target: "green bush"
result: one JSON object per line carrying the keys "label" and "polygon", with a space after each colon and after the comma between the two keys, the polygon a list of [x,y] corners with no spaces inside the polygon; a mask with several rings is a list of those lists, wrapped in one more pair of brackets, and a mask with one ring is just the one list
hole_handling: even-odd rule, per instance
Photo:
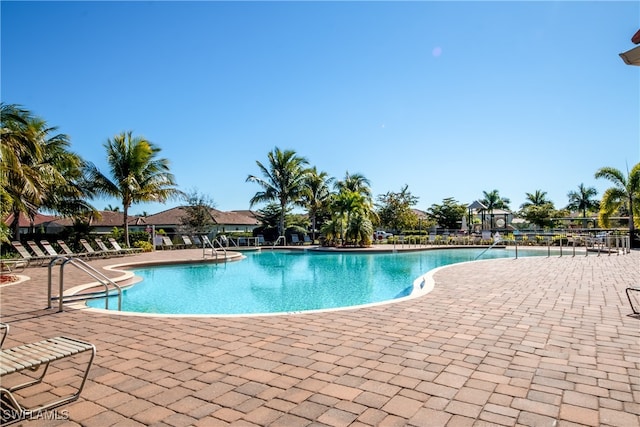
{"label": "green bush", "polygon": [[135,241],[133,245],[136,248],[142,248],[144,252],[149,252],[153,251],[153,246],[150,242],[144,241]]}

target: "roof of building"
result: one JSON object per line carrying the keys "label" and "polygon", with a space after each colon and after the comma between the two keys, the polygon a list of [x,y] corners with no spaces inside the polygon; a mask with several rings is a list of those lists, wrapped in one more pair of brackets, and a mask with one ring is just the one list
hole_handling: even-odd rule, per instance
{"label": "roof of building", "polygon": [[[225,225],[247,225],[254,226],[260,224],[253,211],[232,211],[226,212],[211,208],[209,211],[214,224]],[[145,224],[159,226],[182,224],[182,218],[187,215],[186,210],[184,206],[173,208],[145,217]]]}

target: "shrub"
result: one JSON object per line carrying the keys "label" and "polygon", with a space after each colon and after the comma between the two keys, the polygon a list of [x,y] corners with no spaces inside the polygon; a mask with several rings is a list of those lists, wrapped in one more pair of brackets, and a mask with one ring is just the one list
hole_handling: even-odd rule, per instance
{"label": "shrub", "polygon": [[153,251],[153,246],[150,242],[144,241],[135,241],[133,246],[137,248],[142,248],[144,252],[149,252]]}

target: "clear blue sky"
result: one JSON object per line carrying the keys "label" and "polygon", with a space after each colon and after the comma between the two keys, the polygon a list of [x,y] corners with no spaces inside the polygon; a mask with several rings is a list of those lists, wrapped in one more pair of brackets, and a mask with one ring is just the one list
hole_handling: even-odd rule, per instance
{"label": "clear blue sky", "polygon": [[[1,2],[1,101],[20,104],[70,136],[73,150],[106,172],[104,141],[128,129],[160,146],[181,189],[208,195],[220,210],[247,209],[258,185],[245,182],[247,175],[259,173],[255,161],[267,162],[267,153],[275,147],[294,150],[331,176],[342,178],[346,172],[364,174],[371,182],[374,195],[400,190],[405,183],[420,200],[416,208],[425,209],[449,196],[467,204],[496,188],[515,210],[525,201],[525,192],[545,191],[558,208],[567,205],[567,193],[582,183],[602,191],[611,185],[593,176],[602,165],[625,170],[640,161],[640,68],[626,65],[617,55],[635,46],[629,40],[640,27],[640,2],[213,2]],[[131,213],[153,213],[181,204],[177,200],[166,204],[133,205]],[[96,208],[120,204],[119,200],[96,200]]]}

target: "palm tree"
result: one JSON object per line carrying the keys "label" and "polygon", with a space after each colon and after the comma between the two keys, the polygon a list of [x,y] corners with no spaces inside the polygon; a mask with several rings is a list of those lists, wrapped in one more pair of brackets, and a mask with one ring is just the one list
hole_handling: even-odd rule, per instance
{"label": "palm tree", "polygon": [[522,210],[523,209],[532,206],[542,206],[551,202],[546,198],[547,192],[541,190],[537,190],[533,193],[525,193],[526,197],[526,201],[520,206]]}
{"label": "palm tree", "polygon": [[277,146],[268,154],[269,165],[264,165],[259,161],[255,161],[264,178],[253,175],[247,177],[246,182],[254,182],[262,187],[262,191],[257,192],[250,201],[251,207],[257,203],[277,201],[281,209],[278,231],[280,236],[284,235],[285,225],[285,214],[290,204],[302,205],[306,179],[309,173],[306,167],[308,163],[307,159],[299,156],[292,150],[281,150]]}
{"label": "palm tree", "polygon": [[329,178],[327,173],[325,171],[318,173],[316,167],[312,167],[309,171],[305,184],[303,196],[303,200],[311,220],[312,230],[312,238],[315,242],[316,234],[318,213],[327,205],[331,195],[329,187],[334,178]]}
{"label": "palm tree", "polygon": [[620,208],[626,208],[629,213],[629,233],[631,244],[634,247],[635,235],[635,226],[634,222],[636,217],[640,218],[640,163],[637,163],[627,175],[626,178],[620,170],[610,167],[604,167],[598,170],[595,174],[595,178],[604,178],[612,182],[615,186],[605,190],[600,205],[600,210],[599,219],[606,228],[609,224],[609,217]]}
{"label": "palm tree", "polygon": [[370,194],[370,190],[363,191],[363,187],[359,189],[362,191],[353,191],[346,186],[342,186],[340,191],[334,195],[331,204],[334,222],[341,224],[340,234],[344,244],[347,241],[352,240],[360,244],[370,244],[371,235],[366,239],[360,238],[364,233],[373,234],[373,228],[372,221],[377,219],[371,199],[367,194]]}
{"label": "palm tree", "polygon": [[1,150],[0,181],[2,185],[2,212],[13,212],[13,221],[11,225],[14,235],[18,237],[20,213],[24,213],[31,219],[40,208],[51,210],[69,216],[79,212],[94,211],[84,200],[87,193],[83,173],[84,161],[77,155],[67,150],[70,144],[68,136],[63,134],[54,134],[56,127],[49,127],[43,119],[34,116],[28,111],[16,105],[2,104],[0,108],[2,145]]}
{"label": "palm tree", "polygon": [[88,173],[97,193],[120,198],[122,201],[125,233],[124,237],[126,245],[129,246],[128,211],[131,205],[140,202],[164,202],[169,199],[183,196],[182,192],[176,188],[175,178],[169,171],[169,160],[157,157],[161,149],[143,137],[134,137],[131,131],[121,133],[106,141],[104,145],[107,152],[107,159],[112,180],[102,173],[92,164],[87,164]]}
{"label": "palm tree", "polygon": [[479,201],[487,207],[488,211],[492,214],[494,209],[509,209],[509,205],[510,201],[508,198],[504,198],[499,195],[499,190],[495,189],[489,192],[483,191],[484,198]]}
{"label": "palm tree", "polygon": [[578,187],[578,191],[569,191],[567,195],[569,202],[567,209],[574,211],[582,211],[583,225],[586,229],[587,218],[586,220],[587,210],[598,209],[599,207],[599,202],[593,198],[597,195],[597,190],[593,187],[585,187],[582,182]]}
{"label": "palm tree", "polygon": [[490,192],[483,191],[484,198],[480,202],[485,205],[490,215],[491,221],[491,226],[493,229],[494,215],[494,209],[503,209],[508,210],[510,201],[508,198],[504,198],[499,195],[499,190],[495,189]]}
{"label": "palm tree", "polygon": [[360,194],[367,198],[371,199],[372,193],[370,187],[370,181],[365,177],[361,174],[358,173],[354,174],[350,174],[347,170],[344,180],[338,181],[335,183],[335,187],[338,192],[342,191],[347,190]]}

